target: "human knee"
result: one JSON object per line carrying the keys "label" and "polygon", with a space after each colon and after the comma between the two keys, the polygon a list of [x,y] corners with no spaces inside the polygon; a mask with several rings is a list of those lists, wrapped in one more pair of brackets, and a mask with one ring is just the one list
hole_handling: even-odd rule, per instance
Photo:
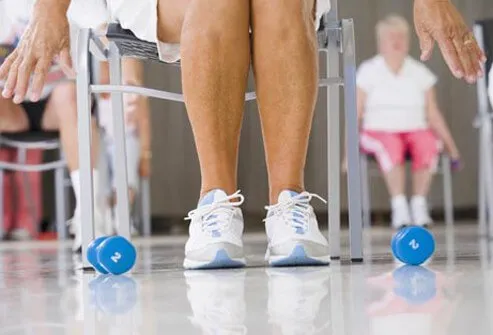
{"label": "human knee", "polygon": [[285,38],[296,37],[299,33],[304,32],[313,33],[315,29],[314,27],[315,17],[315,0],[254,0],[254,10],[253,15],[255,24],[259,24],[265,30],[265,33],[276,34]]}
{"label": "human knee", "polygon": [[76,95],[76,90],[75,83],[71,82],[67,82],[59,85],[55,88],[51,95],[50,99],[50,103],[49,107],[54,109],[56,114],[60,120],[60,121],[75,120],[77,112]]}
{"label": "human knee", "polygon": [[[208,1],[197,1],[194,6],[191,13],[185,20],[181,34],[182,52],[190,47],[195,50],[199,47],[203,49],[208,47],[216,48],[226,43],[234,42],[240,34],[247,36],[248,32],[248,9],[247,2],[237,0],[233,1],[229,0],[213,0],[213,9],[206,10],[208,5],[212,3]],[[243,19],[245,26],[238,25],[238,21]]]}

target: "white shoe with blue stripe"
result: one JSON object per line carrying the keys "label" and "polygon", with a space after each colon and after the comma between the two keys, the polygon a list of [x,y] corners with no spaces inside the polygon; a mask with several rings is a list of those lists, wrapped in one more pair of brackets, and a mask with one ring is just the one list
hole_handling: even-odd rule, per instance
{"label": "white shoe with blue stripe", "polygon": [[272,266],[291,266],[328,265],[330,261],[328,242],[319,230],[318,223],[313,208],[310,204],[313,196],[325,202],[326,201],[317,195],[306,192],[301,193],[285,190],[280,193],[277,204],[265,207],[268,211],[266,220],[264,220],[269,243],[266,255],[266,261]]}
{"label": "white shoe with blue stripe", "polygon": [[244,198],[239,191],[229,196],[222,190],[213,190],[205,195],[199,203],[197,208],[189,213],[186,219],[191,221],[189,229],[189,238],[185,247],[185,254],[184,267],[187,269],[204,269],[233,268],[244,267],[246,263],[244,258],[242,237],[244,226],[243,216],[239,206],[243,203]]}

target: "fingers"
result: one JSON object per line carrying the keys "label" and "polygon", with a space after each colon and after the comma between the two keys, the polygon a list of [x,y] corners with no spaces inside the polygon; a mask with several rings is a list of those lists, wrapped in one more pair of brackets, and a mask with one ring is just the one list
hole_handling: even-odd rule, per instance
{"label": "fingers", "polygon": [[31,95],[30,99],[35,102],[39,100],[42,90],[44,86],[46,76],[49,70],[52,61],[45,59],[41,60],[37,63],[35,68],[32,82]]}
{"label": "fingers", "polygon": [[32,71],[34,67],[34,60],[32,57],[28,57],[21,63],[18,69],[17,78],[14,91],[15,95],[12,101],[17,104],[21,103],[24,99],[29,86],[29,83]]}
{"label": "fingers", "polygon": [[20,62],[19,57],[18,57],[13,60],[13,61],[10,67],[7,78],[4,85],[4,89],[2,93],[3,97],[7,99],[13,98],[12,97],[15,91],[15,86],[17,82],[17,77],[19,64]]}
{"label": "fingers", "polygon": [[421,53],[421,57],[420,57],[422,61],[427,61],[431,58],[434,46],[434,41],[431,35],[427,33],[423,32],[424,33],[418,33],[419,40],[420,44]]}
{"label": "fingers", "polygon": [[451,39],[442,35],[437,38],[437,42],[439,46],[446,63],[453,74],[456,78],[461,79],[464,77],[464,69],[458,53],[454,44]]}

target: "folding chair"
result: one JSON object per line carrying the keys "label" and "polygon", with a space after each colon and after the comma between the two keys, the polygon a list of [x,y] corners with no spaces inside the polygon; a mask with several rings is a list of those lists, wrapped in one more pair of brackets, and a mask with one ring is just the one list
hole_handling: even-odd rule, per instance
{"label": "folding chair", "polygon": [[[94,237],[94,220],[90,146],[90,119],[89,104],[91,93],[111,92],[112,106],[114,114],[116,166],[122,167],[116,171],[116,178],[120,181],[117,185],[117,209],[120,219],[122,236],[130,238],[129,211],[125,157],[124,127],[122,93],[134,93],[165,100],[183,102],[183,95],[175,93],[146,88],[121,85],[121,57],[137,57],[145,59],[159,61],[157,50],[155,44],[139,40],[131,32],[124,30],[117,24],[110,24],[106,36],[110,43],[107,50],[96,34],[89,30],[80,30],[77,43],[77,65],[78,71],[77,84],[79,141],[79,157],[87,158],[80,161],[81,179],[81,196],[82,222],[92,224],[84,224],[82,233],[84,268],[90,269],[85,250]],[[328,87],[327,97],[328,101],[329,169],[329,226],[332,258],[341,258],[340,237],[340,146],[339,87],[344,86],[349,168],[348,173],[349,181],[348,185],[350,232],[350,256],[353,261],[363,261],[362,238],[362,213],[361,206],[358,134],[356,107],[356,75],[354,29],[352,20],[339,21],[337,13],[337,0],[332,0],[332,10],[324,16],[318,35],[320,51],[326,53],[327,75],[320,80],[320,87]],[[110,65],[110,85],[90,85],[88,72],[89,52],[97,58],[108,60]],[[343,55],[344,77],[339,77],[339,54]],[[253,100],[257,97],[254,92],[248,92],[245,97],[246,102]]]}
{"label": "folding chair", "polygon": [[[36,172],[55,171],[55,197],[56,223],[58,238],[62,240],[66,239],[67,235],[66,222],[66,194],[65,192],[66,182],[65,178],[66,164],[61,147],[58,132],[20,132],[22,133],[2,134],[0,137],[0,146],[18,149],[18,159],[15,163],[0,161],[0,214],[0,236],[3,236],[3,196],[3,180],[5,172],[10,171],[17,171],[25,173],[30,172]],[[49,151],[53,150],[58,152],[57,158],[50,162],[34,165],[26,163],[26,150],[40,149],[44,151]],[[31,195],[26,173],[24,174],[23,185],[26,194]],[[36,213],[30,213],[36,218]]]}
{"label": "folding chair", "polygon": [[[474,122],[474,126],[479,129],[479,133],[478,184],[479,198],[478,210],[479,226],[478,224],[479,234],[493,237],[493,140],[492,119],[493,115],[488,97],[488,84],[492,85],[493,83],[488,83],[488,76],[479,79],[477,85],[478,113]],[[488,74],[493,64],[493,19],[489,19],[476,22],[473,29],[476,38],[482,49],[486,51],[488,59],[484,72]]]}
{"label": "folding chair", "polygon": [[[448,155],[444,154],[441,154],[437,172],[442,176],[443,194],[445,221],[447,227],[451,227],[454,223],[453,202],[452,179],[452,172],[451,161]],[[365,227],[371,227],[371,203],[370,180],[375,175],[380,176],[381,172],[377,169],[370,168],[369,163],[375,160],[374,156],[361,153],[361,169],[362,191],[363,223]]]}

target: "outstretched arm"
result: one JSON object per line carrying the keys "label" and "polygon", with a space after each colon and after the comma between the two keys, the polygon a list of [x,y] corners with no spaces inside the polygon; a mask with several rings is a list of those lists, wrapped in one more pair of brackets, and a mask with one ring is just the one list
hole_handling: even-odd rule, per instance
{"label": "outstretched arm", "polygon": [[471,32],[460,13],[450,0],[414,0],[414,18],[416,31],[419,38],[422,53],[421,60],[425,61],[430,59],[436,41],[446,62],[453,75],[457,78],[464,79],[469,83],[473,83],[484,74],[480,65],[486,61],[486,56],[480,48]]}
{"label": "outstretched arm", "polygon": [[6,80],[2,94],[4,98],[14,98],[14,103],[19,103],[24,100],[30,81],[31,75],[33,75],[31,101],[39,100],[46,76],[53,61],[57,57],[64,71],[68,73],[72,72],[70,55],[69,26],[66,14],[71,0],[38,0],[34,6],[32,17],[28,26],[22,37],[18,46],[0,67],[0,80]]}

